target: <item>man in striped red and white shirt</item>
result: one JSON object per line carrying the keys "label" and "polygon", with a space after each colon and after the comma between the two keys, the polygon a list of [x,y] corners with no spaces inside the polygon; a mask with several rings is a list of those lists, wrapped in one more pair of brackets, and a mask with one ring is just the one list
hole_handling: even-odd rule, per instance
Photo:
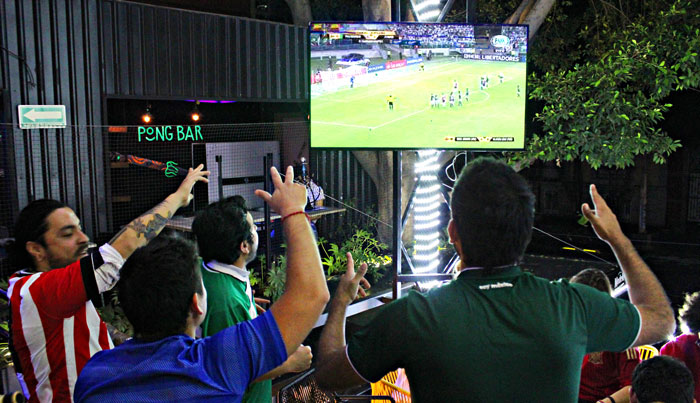
{"label": "man in striped red and white shirt", "polygon": [[192,198],[191,189],[197,181],[209,182],[205,177],[210,173],[201,166],[191,170],[176,191],[155,207],[127,225],[108,243],[88,253],[88,238],[82,231],[78,217],[69,207],[55,200],[36,200],[22,210],[15,225],[15,243],[11,251],[13,261],[18,268],[24,268],[10,278],[8,293],[11,310],[11,334],[15,363],[23,375],[29,394],[30,402],[72,402],[74,385],[81,370],[93,354],[113,346],[105,324],[98,315],[94,305],[100,300],[100,294],[112,288],[119,279],[119,271],[124,261],[138,248],[157,236],[172,215],[181,207],[187,206]]}

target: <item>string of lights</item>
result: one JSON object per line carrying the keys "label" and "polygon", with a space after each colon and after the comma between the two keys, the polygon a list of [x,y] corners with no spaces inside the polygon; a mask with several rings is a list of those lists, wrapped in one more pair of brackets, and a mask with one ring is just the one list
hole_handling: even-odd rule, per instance
{"label": "string of lights", "polygon": [[440,167],[438,160],[440,153],[436,150],[423,150],[418,152],[418,160],[414,167],[419,176],[414,199],[414,221],[415,243],[413,260],[414,260],[414,273],[427,273],[435,271],[439,264],[439,228],[441,224],[440,217],[441,191],[441,185],[438,179],[437,172]]}

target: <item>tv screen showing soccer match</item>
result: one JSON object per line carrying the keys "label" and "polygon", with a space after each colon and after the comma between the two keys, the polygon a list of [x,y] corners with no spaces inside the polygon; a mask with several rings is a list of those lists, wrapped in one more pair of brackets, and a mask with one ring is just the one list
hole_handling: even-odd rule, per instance
{"label": "tv screen showing soccer match", "polygon": [[503,150],[524,148],[525,118],[526,62],[528,27],[523,25],[487,25],[419,23],[310,23],[310,106],[311,148],[420,149],[450,149]]}

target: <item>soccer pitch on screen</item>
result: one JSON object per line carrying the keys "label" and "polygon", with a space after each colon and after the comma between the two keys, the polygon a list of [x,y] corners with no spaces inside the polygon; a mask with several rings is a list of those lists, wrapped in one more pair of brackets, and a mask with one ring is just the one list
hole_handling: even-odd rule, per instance
{"label": "soccer pitch on screen", "polygon": [[[310,115],[311,127],[311,147],[318,148],[423,149],[473,149],[490,150],[523,149],[524,143],[526,68],[524,58],[510,61],[475,60],[453,50],[427,57],[425,51],[410,46],[406,56],[397,54],[400,48],[387,46],[384,49],[394,49],[393,55],[381,59],[370,57],[356,65],[330,65],[335,59],[325,61],[311,58],[312,74]],[[347,54],[360,54],[361,50],[347,50]],[[381,70],[373,71],[375,65],[380,65]]]}

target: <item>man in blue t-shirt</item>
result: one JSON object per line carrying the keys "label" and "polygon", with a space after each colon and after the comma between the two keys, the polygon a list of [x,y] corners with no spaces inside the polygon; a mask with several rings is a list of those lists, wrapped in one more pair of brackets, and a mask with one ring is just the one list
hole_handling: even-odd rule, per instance
{"label": "man in blue t-shirt", "polygon": [[74,399],[79,402],[239,401],[249,383],[284,362],[288,355],[294,352],[309,333],[327,303],[329,296],[320,260],[308,220],[303,213],[306,202],[305,186],[293,183],[293,167],[288,167],[284,183],[274,167],[271,172],[275,190],[272,195],[259,189],[256,194],[267,202],[271,208],[282,216],[288,256],[286,291],[267,312],[253,320],[227,328],[210,337],[195,340],[195,330],[205,317],[207,310],[206,290],[202,283],[199,259],[193,244],[183,239],[164,237],[135,252],[124,265],[119,284],[119,300],[134,329],[134,338],[114,349],[95,354],[84,368],[76,384]]}

